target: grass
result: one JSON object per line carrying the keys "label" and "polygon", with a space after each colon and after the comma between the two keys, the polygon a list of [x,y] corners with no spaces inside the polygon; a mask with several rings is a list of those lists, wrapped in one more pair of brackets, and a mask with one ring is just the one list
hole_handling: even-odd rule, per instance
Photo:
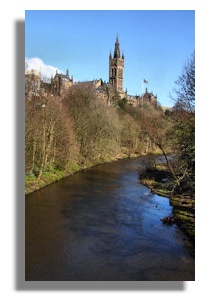
{"label": "grass", "polygon": [[65,176],[65,171],[56,169],[52,169],[49,171],[44,171],[40,179],[33,174],[27,175],[25,177],[25,193],[27,194],[34,191],[39,189],[47,185],[59,180]]}
{"label": "grass", "polygon": [[[25,176],[25,194],[31,193],[32,192],[52,183],[61,179],[65,177],[73,174],[83,169],[88,168],[89,168],[96,165],[114,161],[126,158],[128,159],[128,154],[120,152],[112,158],[110,155],[102,157],[96,158],[95,160],[88,162],[84,165],[80,165],[76,162],[72,161],[68,162],[65,170],[55,169],[57,168],[51,168],[43,173],[40,179],[32,173],[29,174]],[[138,156],[138,154],[131,154],[129,157],[134,158]]]}
{"label": "grass", "polygon": [[84,165],[79,165],[78,163],[71,161],[66,165],[66,169],[62,170],[54,168],[50,168],[49,170],[44,171],[41,177],[39,178],[32,173],[29,173],[31,174],[25,176],[25,194],[27,194],[37,190],[50,184],[70,175],[71,175],[83,169],[92,167],[92,166],[103,163],[118,159],[119,158],[113,158],[108,157],[108,158],[97,160],[91,161],[93,162],[88,162]]}

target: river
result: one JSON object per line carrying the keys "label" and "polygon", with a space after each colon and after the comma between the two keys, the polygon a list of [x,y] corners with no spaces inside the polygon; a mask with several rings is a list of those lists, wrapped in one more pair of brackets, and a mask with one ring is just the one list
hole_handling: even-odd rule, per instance
{"label": "river", "polygon": [[139,183],[139,174],[144,166],[145,156],[133,159],[128,159],[96,166],[79,172],[26,196],[25,211],[25,280],[30,281],[151,281],[187,281],[195,279],[195,271],[194,246],[180,229],[175,225],[170,226],[162,223],[159,219],[171,214],[172,208],[169,204],[169,199],[151,193],[147,187]]}

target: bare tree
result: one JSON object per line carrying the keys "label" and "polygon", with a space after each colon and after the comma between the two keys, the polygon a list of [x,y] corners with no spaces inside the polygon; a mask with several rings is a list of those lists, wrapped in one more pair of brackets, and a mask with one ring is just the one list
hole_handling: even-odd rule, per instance
{"label": "bare tree", "polygon": [[174,91],[175,97],[173,97],[173,98],[175,102],[175,109],[182,109],[186,111],[194,113],[195,109],[195,53],[193,53],[190,59],[188,59],[185,65],[181,74],[178,78],[175,83],[178,86],[172,91]]}
{"label": "bare tree", "polygon": [[[180,188],[187,192],[192,193],[194,192],[195,184],[195,118],[195,55],[194,53],[185,65],[181,75],[176,82],[178,88],[173,90],[176,95],[175,100],[174,110],[172,114],[173,121],[175,124],[175,129],[174,133],[176,138],[175,144],[178,150],[178,161],[180,165],[178,168],[180,184]],[[174,189],[178,188],[176,186]]]}
{"label": "bare tree", "polygon": [[72,151],[76,150],[75,141],[75,137],[73,132],[72,119],[69,117],[59,99],[55,97],[33,97],[32,100],[26,98],[26,169],[33,172],[40,178],[45,170],[49,170],[53,167],[61,167],[61,169],[65,169],[69,158],[73,158]]}
{"label": "bare tree", "polygon": [[171,147],[170,139],[171,141],[170,133],[172,129],[173,125],[171,120],[167,120],[166,116],[164,116],[162,111],[161,108],[157,108],[150,106],[146,111],[145,110],[141,119],[141,126],[142,132],[147,138],[149,140],[160,149],[164,156],[168,167],[175,181],[176,180],[177,182],[177,178],[174,170],[169,160],[168,156],[167,151],[169,152]]}
{"label": "bare tree", "polygon": [[80,163],[85,164],[92,162],[106,159],[107,157],[115,154],[118,147],[119,150],[119,136],[120,134],[118,128],[118,116],[116,110],[112,106],[107,107],[107,102],[97,95],[93,87],[84,84],[80,84],[70,88],[69,92],[63,99],[63,104],[67,107],[68,111],[74,122],[74,129],[79,149],[79,159]]}

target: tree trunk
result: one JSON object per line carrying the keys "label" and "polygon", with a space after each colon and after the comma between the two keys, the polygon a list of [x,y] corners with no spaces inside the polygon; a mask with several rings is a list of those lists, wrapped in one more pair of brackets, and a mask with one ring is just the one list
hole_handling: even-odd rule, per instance
{"label": "tree trunk", "polygon": [[38,179],[40,179],[42,175],[44,169],[45,155],[46,151],[45,153],[46,149],[46,131],[45,122],[43,128],[42,143],[42,157],[41,164],[38,176]]}
{"label": "tree trunk", "polygon": [[164,156],[168,167],[174,179],[177,183],[179,185],[178,181],[173,168],[170,163],[168,159],[167,155],[164,150],[162,146],[159,144],[158,145],[158,146],[162,152]]}
{"label": "tree trunk", "polygon": [[32,163],[31,172],[33,172],[35,165],[35,161],[36,147],[36,141],[34,137],[33,149],[32,156]]}

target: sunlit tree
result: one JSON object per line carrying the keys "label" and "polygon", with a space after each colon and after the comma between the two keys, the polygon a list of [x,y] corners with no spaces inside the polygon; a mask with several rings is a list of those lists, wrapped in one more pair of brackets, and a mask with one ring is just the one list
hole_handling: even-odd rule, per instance
{"label": "sunlit tree", "polygon": [[195,172],[195,55],[194,53],[184,66],[181,76],[179,76],[176,82],[177,88],[174,89],[175,97],[175,104],[173,110],[173,120],[175,123],[175,132],[176,142],[175,144],[178,150],[179,165],[179,174],[180,188],[187,192],[194,192]]}

